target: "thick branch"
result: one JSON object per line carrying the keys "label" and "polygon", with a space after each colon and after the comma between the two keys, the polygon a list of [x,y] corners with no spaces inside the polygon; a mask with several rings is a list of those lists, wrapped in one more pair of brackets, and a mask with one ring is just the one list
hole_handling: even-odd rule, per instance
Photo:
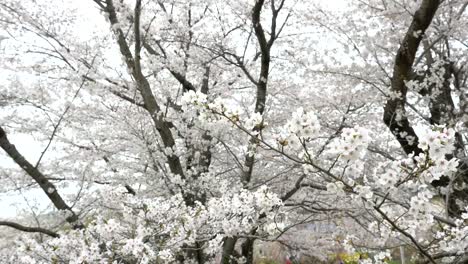
{"label": "thick branch", "polygon": [[[256,94],[255,113],[263,115],[265,108],[267,89],[267,82],[269,77],[270,59],[270,51],[273,41],[271,43],[267,42],[264,31],[261,24],[261,11],[265,1],[263,0],[257,0],[252,10],[252,21],[255,34],[260,47],[261,55],[260,75],[257,82],[255,82],[256,86]],[[245,187],[250,183],[253,171],[255,156],[248,153],[245,156],[245,168],[242,175],[242,182]],[[242,256],[246,258],[246,263],[253,263],[253,251],[254,239],[248,238],[242,245]],[[256,147],[259,141],[259,137],[263,126],[260,124],[254,128],[256,135],[250,137],[248,149],[251,150]],[[233,247],[230,243],[225,243],[223,246],[223,252],[222,259],[229,259],[232,254],[236,242],[229,239],[225,241],[234,243]],[[252,230],[252,234],[255,234],[256,229]],[[276,19],[276,12],[273,19]],[[270,37],[274,40],[274,35]]]}
{"label": "thick branch", "polygon": [[[127,66],[131,71],[131,73],[137,84],[137,87],[143,99],[145,107],[151,116],[155,125],[166,148],[171,148],[176,144],[171,131],[169,123],[165,121],[162,115],[158,114],[161,109],[157,102],[147,78],[143,75],[140,63],[141,40],[139,24],[141,9],[141,0],[137,0],[135,8],[135,21],[134,25],[135,37],[135,58],[133,57],[122,30],[118,27],[119,23],[112,0],[106,0],[106,11],[108,14],[110,23],[114,28],[121,54],[124,56]],[[172,173],[180,175],[183,178],[185,178],[179,158],[176,156],[172,155],[167,157],[169,166]]]}
{"label": "thick branch", "polygon": [[266,39],[265,34],[260,21],[260,15],[264,0],[258,0],[255,5],[252,12],[252,20],[255,34],[259,43],[260,48],[261,52],[261,64],[260,75],[259,80],[257,84],[257,99],[255,107],[255,111],[263,115],[265,105],[267,84],[268,77],[269,73],[270,59],[270,50],[271,46],[269,46]]}
{"label": "thick branch", "polygon": [[287,192],[284,196],[281,197],[281,200],[284,202],[288,200],[289,199],[302,188],[304,187],[308,187],[314,189],[325,191],[327,190],[326,186],[320,185],[319,184],[303,183],[302,182],[306,177],[307,175],[303,174],[305,175],[300,176],[296,182],[293,188]]}
{"label": "thick branch", "polygon": [[231,260],[233,254],[232,254],[235,250],[235,246],[237,241],[237,237],[226,237],[223,243],[223,248],[222,255],[220,263],[223,264],[228,264],[232,263]]}
{"label": "thick branch", "polygon": [[[187,79],[185,76],[178,72],[168,68],[169,71],[174,78],[182,85],[184,92],[187,91],[196,91],[196,89],[194,85],[189,81]],[[148,52],[150,54],[155,56],[158,55],[157,51],[153,48],[147,42],[143,42],[143,46]]]}
{"label": "thick branch", "polygon": [[413,244],[418,248],[419,252],[427,258],[430,262],[435,264],[436,263],[432,257],[416,240],[413,236],[401,228],[384,213],[380,208],[376,207],[373,208],[383,217],[381,218],[385,219],[392,227],[403,235],[410,239]]}
{"label": "thick branch", "polygon": [[[265,107],[267,88],[267,81],[269,76],[270,56],[270,47],[266,39],[264,31],[260,22],[260,17],[261,11],[265,0],[258,0],[252,10],[252,21],[256,37],[258,41],[260,47],[261,53],[261,64],[259,80],[256,84],[256,95],[255,112],[263,115]],[[243,173],[243,181],[244,185],[248,184],[251,180],[255,159],[254,155],[247,154],[245,157],[245,165],[246,169]],[[249,149],[253,148],[257,144],[258,138],[257,140],[258,135],[250,139],[249,145]],[[258,126],[253,129],[260,134],[261,130],[261,126]]]}
{"label": "thick branch", "polygon": [[59,234],[47,229],[42,228],[38,227],[29,227],[21,225],[17,223],[6,221],[0,221],[0,226],[7,226],[21,231],[33,233],[42,233],[52,237],[57,238],[59,237]]}
{"label": "thick branch", "polygon": [[19,166],[35,181],[49,198],[58,210],[63,210],[68,211],[70,215],[65,219],[76,228],[83,228],[82,224],[78,222],[78,217],[71,208],[72,207],[68,206],[58,192],[56,188],[41,172],[21,155],[14,145],[10,143],[5,131],[0,126],[0,147],[13,159],[15,163]]}
{"label": "thick branch", "polygon": [[410,26],[401,44],[396,56],[391,84],[391,88],[394,95],[387,102],[384,109],[384,115],[383,119],[386,124],[399,142],[402,147],[407,154],[415,153],[417,155],[423,151],[417,147],[418,143],[418,138],[407,117],[405,110],[407,88],[404,81],[409,80],[416,53],[423,36],[430,24],[438,8],[440,0],[424,0],[414,16]]}
{"label": "thick branch", "polygon": [[204,94],[208,94],[209,86],[210,67],[209,65],[205,65],[205,71],[203,75],[202,85],[200,91],[200,92]]}

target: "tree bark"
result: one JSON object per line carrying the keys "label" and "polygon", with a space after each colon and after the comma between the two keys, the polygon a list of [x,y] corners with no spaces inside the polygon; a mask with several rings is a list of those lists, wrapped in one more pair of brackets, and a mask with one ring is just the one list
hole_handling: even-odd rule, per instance
{"label": "tree bark", "polygon": [[405,36],[398,50],[395,60],[393,71],[393,76],[391,82],[391,90],[393,94],[387,102],[384,108],[384,113],[383,120],[399,142],[406,154],[414,153],[416,156],[423,151],[418,147],[418,138],[408,119],[405,109],[407,89],[405,82],[409,80],[412,71],[412,67],[417,50],[421,42],[423,36],[430,24],[440,4],[440,0],[424,0],[419,8],[416,12]]}
{"label": "tree bark", "polygon": [[16,164],[20,167],[37,183],[57,209],[66,211],[70,215],[65,219],[75,228],[84,228],[83,224],[79,222],[79,218],[68,204],[64,200],[58,192],[57,188],[34,166],[27,160],[19,152],[13,144],[11,144],[4,129],[0,126],[0,146]]}

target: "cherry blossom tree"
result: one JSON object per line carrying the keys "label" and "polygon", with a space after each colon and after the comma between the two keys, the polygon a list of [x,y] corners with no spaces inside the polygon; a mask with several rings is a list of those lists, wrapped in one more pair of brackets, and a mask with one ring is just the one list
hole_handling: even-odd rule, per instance
{"label": "cherry blossom tree", "polygon": [[[325,259],[334,248],[343,247],[347,251],[366,251],[368,256],[362,263],[385,263],[394,247],[407,246],[417,252],[414,258],[423,263],[464,263],[468,256],[468,207],[465,141],[467,26],[466,1],[456,0],[387,1],[383,0],[352,1],[329,7],[325,1],[264,0],[248,1],[99,0],[54,2],[8,0],[0,3],[1,65],[5,77],[0,84],[0,146],[9,165],[2,166],[1,192],[25,194],[39,188],[52,206],[40,213],[34,208],[12,219],[0,219],[0,225],[16,232],[11,246],[0,251],[0,256],[9,263],[254,263],[254,249],[260,241],[276,241],[294,250]],[[292,236],[305,225],[333,222],[327,238],[302,239]],[[20,146],[19,136],[34,138],[35,147]]]}

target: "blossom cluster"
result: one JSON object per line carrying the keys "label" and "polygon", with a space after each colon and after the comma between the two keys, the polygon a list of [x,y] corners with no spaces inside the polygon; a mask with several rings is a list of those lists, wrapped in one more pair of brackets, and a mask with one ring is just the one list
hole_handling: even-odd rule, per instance
{"label": "blossom cluster", "polygon": [[314,139],[318,136],[321,128],[321,126],[317,116],[311,111],[306,111],[301,107],[292,114],[291,118],[281,130],[277,136],[277,140],[278,144],[284,147],[288,146],[291,150],[298,151],[306,147],[305,143]]}
{"label": "blossom cluster", "polygon": [[288,132],[298,137],[299,139],[304,140],[310,139],[316,137],[320,131],[321,126],[317,117],[314,113],[310,111],[306,111],[300,106],[292,115],[291,120],[287,123],[286,127]]}
{"label": "blossom cluster", "polygon": [[364,157],[366,153],[368,145],[371,142],[370,133],[368,129],[358,126],[351,128],[344,128],[339,139],[335,141],[332,147],[332,152],[341,156],[344,160],[351,161],[355,161]]}
{"label": "blossom cluster", "polygon": [[[420,138],[418,147],[426,152],[415,158],[421,166],[425,166],[429,168],[425,172],[421,174],[421,178],[427,183],[430,183],[435,180],[439,180],[443,176],[450,177],[456,172],[459,162],[456,157],[447,158],[448,156],[452,156],[455,150],[454,145],[455,131],[451,128],[443,128],[437,127],[426,131]],[[430,166],[426,166],[428,162]]]}
{"label": "blossom cluster", "polygon": [[273,234],[281,231],[279,228],[275,229],[270,226],[280,226],[283,224],[274,222],[274,209],[282,205],[281,201],[277,195],[268,190],[266,186],[263,186],[254,192],[251,192],[244,189],[240,189],[239,192],[233,194],[210,200],[207,205],[209,213],[211,219],[210,224],[216,225],[215,229],[221,229],[226,236],[233,236],[248,232],[257,225],[260,219],[268,220],[269,224],[265,230]]}
{"label": "blossom cluster", "polygon": [[455,130],[451,128],[437,127],[432,128],[434,129],[425,130],[422,136],[420,136],[418,147],[425,151],[427,151],[432,160],[445,159],[445,155],[453,153],[454,148],[454,144],[453,146],[455,135]]}
{"label": "blossom cluster", "polygon": [[[467,253],[468,247],[468,223],[467,225],[468,219],[468,213],[462,213],[461,218],[456,221],[456,226],[454,227],[447,228],[441,231],[436,235],[438,239],[442,239],[441,245],[441,249],[446,252],[450,252],[455,253],[462,256]],[[464,209],[465,212],[468,212],[468,205]]]}
{"label": "blossom cluster", "polygon": [[[225,127],[227,120],[236,123],[241,121],[241,112],[238,106],[228,100],[221,98],[216,98],[213,100],[208,100],[207,96],[200,92],[189,91],[184,93],[180,100],[180,104],[184,110],[193,109],[197,111],[197,120],[206,128],[210,130],[216,130],[220,127]],[[261,123],[262,117],[258,113],[254,113],[250,118],[246,118],[242,120],[245,124],[244,127],[251,128]],[[188,113],[192,113],[192,111],[185,111]]]}
{"label": "blossom cluster", "polygon": [[262,186],[255,191],[250,191],[243,189],[226,194],[220,197],[214,197],[208,200],[205,205],[196,201],[194,206],[187,206],[183,196],[179,194],[165,198],[145,198],[127,197],[116,213],[109,216],[105,214],[89,221],[85,229],[60,232],[60,237],[47,240],[42,244],[35,240],[26,238],[17,243],[18,249],[15,254],[11,255],[9,261],[17,263],[43,263],[37,259],[44,259],[46,264],[56,261],[71,263],[108,263],[130,261],[135,261],[139,263],[150,263],[159,262],[170,263],[174,261],[176,256],[184,253],[183,248],[198,241],[207,241],[203,251],[210,257],[219,252],[223,237],[247,234],[254,228],[259,228],[259,234],[267,236],[275,234],[281,231],[282,223],[275,218],[276,212],[282,205],[281,199],[266,187]]}

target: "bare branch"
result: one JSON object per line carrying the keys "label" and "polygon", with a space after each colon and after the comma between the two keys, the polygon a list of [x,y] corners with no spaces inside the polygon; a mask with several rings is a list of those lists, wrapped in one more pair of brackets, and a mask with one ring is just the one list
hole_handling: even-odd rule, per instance
{"label": "bare branch", "polygon": [[0,226],[6,226],[25,232],[36,233],[40,233],[45,234],[52,237],[56,238],[60,237],[58,233],[55,232],[44,228],[36,227],[29,227],[21,225],[20,224],[8,221],[0,221]]}
{"label": "bare branch", "polygon": [[435,260],[432,257],[416,240],[413,236],[401,228],[393,221],[379,208],[375,206],[374,208],[382,217],[386,221],[395,229],[400,233],[410,239],[412,243],[416,246],[420,253],[424,255],[431,263],[436,264]]}

